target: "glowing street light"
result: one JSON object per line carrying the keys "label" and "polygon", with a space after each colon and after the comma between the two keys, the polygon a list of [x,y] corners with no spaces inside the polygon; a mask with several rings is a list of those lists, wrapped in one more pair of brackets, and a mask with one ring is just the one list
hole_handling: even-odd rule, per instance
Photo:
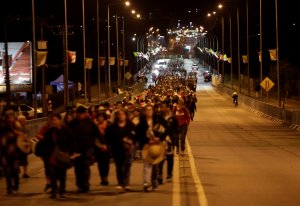
{"label": "glowing street light", "polygon": [[137,17],[138,19],[142,17],[141,16],[140,14],[137,14]]}
{"label": "glowing street light", "polygon": [[213,11],[213,14],[216,15],[216,11]]}
{"label": "glowing street light", "polygon": [[207,16],[210,17],[211,17],[211,13],[208,13]]}
{"label": "glowing street light", "polygon": [[125,6],[130,6],[130,2],[128,1],[126,1],[125,4]]}
{"label": "glowing street light", "polygon": [[137,12],[134,10],[132,10],[131,13],[134,14]]}
{"label": "glowing street light", "polygon": [[222,9],[223,7],[222,3],[221,5],[220,3],[218,6],[219,9]]}

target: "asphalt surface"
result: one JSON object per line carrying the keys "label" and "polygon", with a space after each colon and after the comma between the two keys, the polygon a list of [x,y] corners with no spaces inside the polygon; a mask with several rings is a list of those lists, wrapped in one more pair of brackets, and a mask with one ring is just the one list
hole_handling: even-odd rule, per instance
{"label": "asphalt surface", "polygon": [[159,187],[158,191],[146,193],[142,192],[142,161],[135,161],[132,166],[131,185],[131,191],[125,193],[117,190],[114,166],[112,162],[109,180],[111,185],[107,187],[99,186],[100,181],[96,166],[92,166],[91,193],[77,195],[74,176],[72,169],[68,172],[67,195],[66,200],[50,200],[43,190],[45,183],[41,161],[37,157],[30,156],[30,178],[22,181],[19,193],[9,196],[5,194],[4,181],[0,179],[0,205],[10,206],[25,205],[63,205],[74,206],[81,205],[148,206],[229,206],[300,206],[300,133],[261,117],[247,110],[240,106],[235,108],[229,98],[219,93],[208,83],[204,83],[201,76],[197,94],[198,98],[196,117],[189,127],[186,156],[181,157],[175,156],[174,177],[172,183],[165,183]]}

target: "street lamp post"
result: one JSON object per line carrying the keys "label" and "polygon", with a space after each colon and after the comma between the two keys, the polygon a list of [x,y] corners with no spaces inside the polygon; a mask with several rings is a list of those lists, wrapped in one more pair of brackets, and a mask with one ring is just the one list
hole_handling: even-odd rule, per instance
{"label": "street lamp post", "polygon": [[237,38],[238,44],[238,75],[239,89],[240,94],[241,92],[241,62],[240,47],[240,27],[239,14],[239,10],[237,7],[237,29],[238,35],[237,33],[238,39]]}
{"label": "street lamp post", "polygon": [[68,30],[67,13],[67,0],[64,0],[64,12],[65,18],[64,16],[65,24],[65,35],[64,39],[65,45],[65,53],[64,51],[65,56],[65,60],[64,77],[64,105],[66,110],[69,102],[69,89],[68,82],[69,70],[68,53]]}
{"label": "street lamp post", "polygon": [[[262,30],[263,30],[262,25],[262,0],[260,0],[260,82],[262,82],[263,78],[262,80],[263,76],[263,54],[262,49],[263,51],[263,45]],[[263,92],[261,87],[261,99],[263,102]]]}
{"label": "street lamp post", "polygon": [[250,53],[249,36],[249,4],[248,0],[246,0],[246,13],[247,29],[247,57],[248,61],[247,68],[248,84],[248,94],[249,98],[251,96],[250,79]]}
{"label": "street lamp post", "polygon": [[278,26],[279,28],[278,17],[278,0],[275,0],[275,4],[276,20],[276,43],[277,59],[277,81],[278,97],[278,106],[281,107],[281,99],[280,90],[281,92],[280,87],[280,64],[279,59],[280,61],[279,56],[279,30]]}
{"label": "street lamp post", "polygon": [[100,27],[99,6],[99,0],[97,0],[97,61],[98,77],[98,102],[100,102],[101,88],[101,79],[100,62]]}
{"label": "street lamp post", "polygon": [[[224,55],[225,51],[225,28],[224,21],[224,17],[222,14],[222,21],[221,19],[222,23],[222,55]],[[225,63],[226,62],[222,61],[222,83],[224,83],[225,76],[224,72],[225,68],[224,69],[225,65]]]}
{"label": "street lamp post", "polygon": [[125,43],[125,17],[122,18],[123,22],[122,21],[123,25],[123,87],[125,90],[126,82],[125,76],[126,68],[126,64],[125,66],[126,58]]}
{"label": "street lamp post", "polygon": [[107,26],[108,32],[107,31],[108,35],[107,37],[108,51],[107,57],[108,59],[108,65],[107,63],[108,69],[108,91],[109,89],[108,94],[110,98],[111,94],[111,79],[110,64],[110,5],[109,3],[107,7],[108,17],[107,22],[108,22]]}
{"label": "street lamp post", "polygon": [[85,69],[86,65],[85,66],[86,58],[86,46],[85,29],[86,29],[85,26],[85,0],[82,0],[82,14],[83,12],[82,17],[83,15],[82,19],[83,25],[82,24],[83,34],[83,51],[84,67],[84,103],[88,102],[87,101],[87,83],[86,68]]}
{"label": "street lamp post", "polygon": [[[37,63],[37,58],[36,41],[36,35],[35,13],[35,0],[32,0],[32,27],[33,39],[32,43],[33,49],[33,77],[34,81],[33,88],[33,94],[34,92],[33,100],[34,114],[34,118],[36,118],[37,114],[37,73],[36,69]],[[8,56],[8,51],[6,54],[6,69],[9,69]],[[6,46],[7,47],[7,43]],[[7,48],[5,49],[7,50]]]}
{"label": "street lamp post", "polygon": [[232,49],[233,51],[232,46],[232,22],[231,13],[229,17],[230,35],[230,56],[231,60],[230,64],[231,72],[231,86],[233,90],[233,53]]}

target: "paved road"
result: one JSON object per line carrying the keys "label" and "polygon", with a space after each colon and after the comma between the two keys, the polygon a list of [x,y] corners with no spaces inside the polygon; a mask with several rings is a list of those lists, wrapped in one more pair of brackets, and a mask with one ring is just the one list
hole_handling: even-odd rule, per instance
{"label": "paved road", "polygon": [[191,123],[188,134],[187,149],[187,154],[183,157],[176,156],[175,162],[173,183],[164,183],[157,192],[144,193],[141,188],[142,182],[142,162],[134,162],[132,167],[131,192],[121,193],[115,189],[116,181],[113,163],[111,165],[110,186],[106,188],[99,186],[99,179],[96,166],[92,166],[91,190],[90,194],[80,195],[76,194],[74,175],[71,169],[68,174],[67,199],[55,201],[48,199],[48,195],[42,192],[44,182],[42,165],[39,159],[31,157],[30,173],[31,179],[22,182],[20,192],[13,196],[4,195],[4,182],[0,179],[0,204],[9,206],[26,205],[65,205],[72,206],[83,205],[146,206],[160,205],[169,206],[273,206],[300,206],[300,200],[300,137],[299,133],[261,117],[241,107],[234,108],[230,99],[224,97],[212,88],[208,83],[204,83],[202,78],[198,87],[198,108],[195,121]]}
{"label": "paved road", "polygon": [[235,109],[230,100],[222,96],[209,86],[202,85],[198,94],[198,110],[195,122],[191,124],[188,136],[201,184],[205,192],[205,196],[201,199],[206,199],[209,206],[256,206],[261,205],[263,206],[290,205],[300,206],[300,136],[298,132],[292,130],[256,115],[240,107]]}

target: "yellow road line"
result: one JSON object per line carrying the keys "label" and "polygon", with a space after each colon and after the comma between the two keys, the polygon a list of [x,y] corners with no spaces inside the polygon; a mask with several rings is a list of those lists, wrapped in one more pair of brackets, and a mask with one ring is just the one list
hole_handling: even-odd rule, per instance
{"label": "yellow road line", "polygon": [[188,139],[186,141],[186,146],[189,158],[190,166],[191,171],[192,175],[195,185],[198,196],[198,201],[200,205],[201,206],[208,206],[207,198],[206,197],[204,188],[200,178],[198,174],[196,166],[194,157],[192,153],[192,152]]}
{"label": "yellow road line", "polygon": [[181,206],[181,199],[180,182],[180,176],[179,157],[178,155],[174,155],[174,161],[173,178],[173,185],[172,202],[172,206]]}

